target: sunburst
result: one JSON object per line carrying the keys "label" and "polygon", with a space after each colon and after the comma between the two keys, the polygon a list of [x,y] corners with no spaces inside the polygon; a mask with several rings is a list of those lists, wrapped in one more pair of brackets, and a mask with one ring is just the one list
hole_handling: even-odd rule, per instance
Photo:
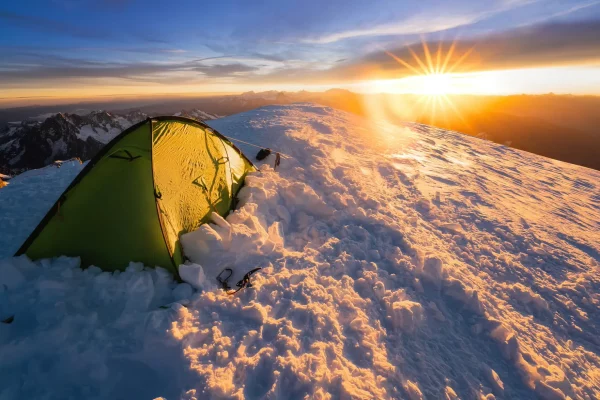
{"label": "sunburst", "polygon": [[424,57],[422,59],[409,45],[407,48],[413,59],[407,61],[389,51],[384,51],[399,64],[408,69],[413,75],[408,79],[416,79],[415,86],[419,87],[418,92],[421,96],[416,104],[421,108],[419,119],[425,114],[429,115],[431,123],[436,123],[437,115],[441,113],[447,121],[446,109],[451,109],[465,125],[469,125],[449,96],[454,92],[456,80],[455,72],[461,67],[473,51],[474,47],[469,48],[460,55],[456,55],[457,49],[456,40],[452,42],[447,51],[445,51],[443,41],[438,42],[436,51],[433,55],[426,41],[422,38],[421,43]]}

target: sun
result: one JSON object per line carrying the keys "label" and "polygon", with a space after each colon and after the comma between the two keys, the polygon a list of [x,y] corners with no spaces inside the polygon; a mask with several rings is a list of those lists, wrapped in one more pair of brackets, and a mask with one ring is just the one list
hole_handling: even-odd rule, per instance
{"label": "sun", "polygon": [[421,94],[429,96],[445,96],[452,93],[453,89],[453,80],[452,76],[448,74],[438,73],[434,73],[432,74],[421,75],[416,78],[421,81]]}
{"label": "sun", "polygon": [[393,80],[374,82],[376,87],[384,86],[392,92],[414,94],[419,97],[410,107],[416,114],[415,119],[419,121],[425,118],[427,123],[434,125],[439,119],[448,120],[451,114],[468,124],[463,117],[451,97],[465,92],[465,88],[473,86],[472,80],[463,72],[457,72],[457,68],[464,69],[464,62],[474,50],[474,46],[461,54],[457,54],[456,41],[452,42],[450,46],[446,51],[441,41],[437,47],[437,51],[431,52],[426,41],[421,39],[423,49],[421,58],[409,45],[407,48],[413,59],[407,61],[388,51],[381,49],[399,64],[412,74]]}
{"label": "sun", "polygon": [[455,91],[455,76],[454,72],[465,60],[470,55],[474,48],[471,48],[455,59],[454,60],[456,45],[455,40],[445,54],[441,41],[435,54],[432,54],[425,40],[423,38],[422,43],[425,59],[423,60],[415,53],[409,45],[407,48],[417,65],[412,65],[389,51],[385,51],[390,57],[413,73],[412,75],[404,79],[411,80],[411,86],[418,88],[415,93],[433,96],[441,96],[449,94]]}

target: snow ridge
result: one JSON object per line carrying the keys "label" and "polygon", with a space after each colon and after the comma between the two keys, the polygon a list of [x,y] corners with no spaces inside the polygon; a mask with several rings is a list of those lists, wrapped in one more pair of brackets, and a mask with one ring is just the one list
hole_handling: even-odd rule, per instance
{"label": "snow ridge", "polygon": [[[462,135],[416,124],[400,127],[371,121],[324,107],[302,104],[264,108],[210,122],[211,126],[228,136],[268,146],[290,155],[274,172],[272,155],[247,179],[237,211],[181,238],[190,263],[181,269],[189,283],[176,284],[164,271],[132,263],[126,272],[110,274],[93,267],[82,271],[76,259],[62,258],[32,263],[24,257],[0,261],[0,321],[14,314],[14,322],[0,327],[0,394],[8,398],[37,397],[43,392],[49,398],[79,397],[258,398],[452,398],[599,398],[600,344],[596,336],[600,319],[599,172],[555,161]],[[216,286],[215,276],[225,267],[234,268],[233,283],[255,266],[264,268],[252,277],[253,287],[229,297]],[[18,176],[0,191],[0,201],[18,196],[4,191],[20,187]],[[35,194],[31,189],[18,194],[23,204]],[[257,150],[240,146],[249,155]]]}

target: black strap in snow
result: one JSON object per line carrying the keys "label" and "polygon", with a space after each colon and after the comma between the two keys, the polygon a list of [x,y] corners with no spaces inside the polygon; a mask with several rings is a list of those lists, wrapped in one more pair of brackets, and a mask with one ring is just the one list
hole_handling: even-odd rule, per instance
{"label": "black strap in snow", "polygon": [[[231,289],[227,283],[228,279],[232,276],[233,272],[234,271],[230,268],[226,268],[220,272],[216,279],[221,285],[224,291],[226,291],[226,292]],[[228,272],[227,276],[223,278],[222,276],[224,272]]]}
{"label": "black strap in snow", "polygon": [[[250,280],[251,275],[263,268],[259,267],[253,269],[246,273],[242,279],[236,283],[237,288],[235,291],[231,291],[232,288],[228,285],[228,280],[232,275],[234,271],[230,268],[226,268],[217,276],[217,280],[221,285],[223,289],[228,295],[232,295],[238,292],[242,289],[246,287],[252,287]],[[225,273],[227,273],[226,277],[221,276]]]}

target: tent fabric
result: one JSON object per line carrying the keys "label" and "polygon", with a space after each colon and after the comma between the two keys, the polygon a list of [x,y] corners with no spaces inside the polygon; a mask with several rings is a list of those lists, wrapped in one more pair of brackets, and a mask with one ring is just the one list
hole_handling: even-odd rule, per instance
{"label": "tent fabric", "polygon": [[207,221],[213,211],[224,217],[232,208],[234,199],[242,185],[246,174],[254,169],[252,163],[227,139],[204,124],[190,119],[178,117],[156,117],[142,122],[125,131],[106,145],[98,155],[93,158],[63,194],[15,255],[25,254],[33,259],[49,258],[63,255],[81,257],[82,266],[95,265],[105,270],[123,270],[131,260],[151,266],[162,266],[177,273],[177,267],[184,259],[179,240],[181,234],[194,230]]}

